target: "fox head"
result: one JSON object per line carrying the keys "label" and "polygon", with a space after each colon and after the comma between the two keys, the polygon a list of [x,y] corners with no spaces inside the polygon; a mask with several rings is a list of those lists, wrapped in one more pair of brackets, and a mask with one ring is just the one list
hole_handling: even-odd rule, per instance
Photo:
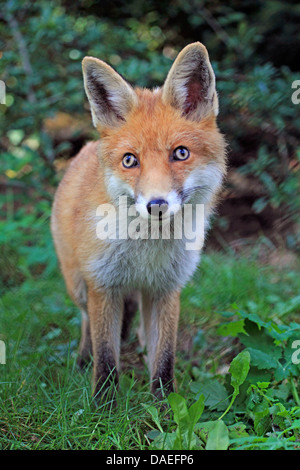
{"label": "fox head", "polygon": [[85,57],[83,61],[84,85],[91,109],[93,123],[101,135],[99,158],[104,169],[106,189],[111,199],[116,201],[119,196],[128,196],[134,201],[141,215],[147,219],[154,205],[159,205],[162,213],[173,214],[184,204],[195,200],[199,203],[210,204],[220,187],[225,170],[225,143],[216,123],[216,117],[218,113],[218,100],[215,84],[215,78],[206,49],[201,43],[197,42],[187,46],[180,52],[172,66],[162,87],[153,90],[134,88],[106,63],[93,57]]}

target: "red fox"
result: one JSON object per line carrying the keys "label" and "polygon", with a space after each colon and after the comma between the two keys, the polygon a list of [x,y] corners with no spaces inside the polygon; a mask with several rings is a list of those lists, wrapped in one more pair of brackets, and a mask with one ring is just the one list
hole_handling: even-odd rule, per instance
{"label": "red fox", "polygon": [[[187,206],[203,205],[204,211],[204,231],[209,227],[209,219],[217,203],[226,169],[226,143],[217,126],[218,102],[214,75],[206,48],[198,41],[185,47],[176,58],[162,87],[153,90],[134,88],[111,67],[97,58],[87,57],[83,59],[84,86],[90,105],[93,123],[100,134],[100,140],[88,143],[72,161],[57,190],[53,206],[51,225],[56,251],[69,294],[82,312],[82,333],[77,363],[82,367],[93,355],[93,396],[104,397],[108,387],[118,383],[119,360],[121,339],[125,338],[133,315],[139,308],[141,321],[139,339],[146,349],[151,383],[151,390],[159,399],[174,390],[174,363],[180,303],[180,292],[193,274],[199,262],[203,238],[196,249],[186,250],[186,238],[172,236],[172,229],[169,239],[161,236],[161,225],[168,215],[171,220]],[[100,219],[98,209],[111,207],[115,210],[106,215],[106,223],[131,205],[139,216],[139,231],[147,229],[152,219],[158,221],[158,236],[110,236],[106,238],[97,236],[97,225]],[[131,219],[126,211],[125,219]]]}

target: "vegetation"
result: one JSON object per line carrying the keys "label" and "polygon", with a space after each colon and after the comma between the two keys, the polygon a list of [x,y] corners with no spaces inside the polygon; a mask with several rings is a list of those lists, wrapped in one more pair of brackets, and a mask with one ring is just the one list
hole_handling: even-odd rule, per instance
{"label": "vegetation", "polygon": [[[269,266],[261,266],[246,258],[213,253],[204,255],[202,264],[194,279],[183,291],[176,368],[177,392],[166,401],[166,411],[159,409],[149,392],[149,378],[133,328],[128,344],[123,346],[121,360],[120,388],[116,407],[95,408],[91,395],[91,370],[81,373],[75,364],[80,332],[80,315],[68,297],[56,265],[53,249],[49,240],[47,254],[44,245],[48,236],[48,224],[38,220],[31,228],[32,233],[43,233],[40,245],[33,245],[31,254],[36,253],[35,263],[20,263],[24,271],[15,276],[27,276],[19,284],[4,291],[1,300],[0,330],[7,346],[7,365],[1,366],[0,409],[0,445],[2,449],[198,449],[202,448],[257,449],[299,449],[300,405],[298,382],[299,364],[292,363],[292,355],[299,359],[292,343],[299,338],[299,324],[295,320],[300,304],[298,266],[293,270],[284,268],[276,272]],[[47,269],[40,275],[41,267],[48,259]]]}
{"label": "vegetation", "polygon": [[[43,158],[46,165],[51,168],[54,158],[67,157],[74,153],[85,140],[93,136],[89,114],[82,84],[81,61],[86,54],[99,57],[108,62],[135,85],[144,86],[161,85],[178,51],[190,41],[200,40],[207,45],[216,74],[220,99],[220,112],[219,123],[229,142],[231,172],[227,181],[233,198],[222,206],[221,215],[216,224],[223,239],[237,224],[247,223],[248,233],[266,232],[274,240],[274,231],[279,232],[288,248],[297,249],[300,234],[294,223],[299,211],[299,140],[300,118],[299,107],[291,102],[292,84],[298,77],[299,44],[296,40],[300,11],[295,3],[270,0],[266,2],[215,2],[175,0],[171,3],[152,0],[143,5],[138,1],[96,2],[85,0],[75,3],[65,0],[50,2],[26,2],[18,0],[7,0],[0,16],[1,47],[0,75],[7,88],[7,104],[1,105],[0,126],[2,133],[1,145],[6,161],[4,170],[14,169],[21,153],[35,152],[36,160]],[[235,206],[235,221],[232,220],[232,201]],[[13,173],[7,176],[13,180]]]}
{"label": "vegetation", "polygon": [[[6,342],[7,365],[0,364],[0,449],[299,449],[300,409],[299,384],[299,321],[299,224],[299,106],[291,103],[292,82],[299,78],[299,44],[296,40],[300,9],[295,3],[270,0],[265,2],[173,1],[95,2],[91,0],[40,2],[8,0],[2,4],[0,16],[0,79],[6,83],[6,105],[0,104],[0,139],[1,165],[0,190],[0,339]],[[216,73],[221,106],[219,124],[229,143],[230,172],[222,206],[215,221],[209,244],[198,271],[183,293],[176,368],[177,392],[164,401],[165,409],[158,408],[149,392],[149,380],[133,328],[128,345],[123,345],[118,406],[95,409],[91,396],[91,369],[81,374],[75,364],[80,332],[80,315],[67,295],[58,266],[49,229],[49,220],[54,192],[61,175],[56,172],[57,160],[70,158],[94,133],[82,85],[81,60],[86,55],[93,55],[109,62],[136,86],[160,86],[178,50],[196,39],[206,44]]]}

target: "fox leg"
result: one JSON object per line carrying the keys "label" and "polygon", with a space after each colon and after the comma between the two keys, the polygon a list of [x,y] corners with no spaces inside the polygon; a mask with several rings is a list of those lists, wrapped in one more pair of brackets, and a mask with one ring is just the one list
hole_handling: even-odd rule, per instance
{"label": "fox leg", "polygon": [[79,346],[79,350],[77,360],[77,365],[82,369],[88,366],[91,361],[92,351],[92,345],[91,340],[89,318],[87,312],[87,290],[86,285],[83,279],[78,271],[73,271],[71,275],[67,279],[67,287],[70,294],[73,299],[80,309],[81,313],[81,337]]}
{"label": "fox leg", "polygon": [[86,309],[81,309],[81,314],[82,318],[81,325],[81,338],[79,347],[79,351],[77,360],[77,364],[82,370],[89,365],[92,359],[92,347],[90,330],[90,326],[89,319]]}
{"label": "fox leg", "polygon": [[143,294],[142,299],[142,313],[141,317],[147,349],[147,356],[151,379],[151,390],[159,399],[174,390],[174,366],[176,346],[178,321],[180,308],[180,292],[176,291],[156,299],[147,294]]}
{"label": "fox leg", "polygon": [[80,308],[82,320],[81,323],[81,337],[77,360],[77,364],[82,370],[90,363],[92,354],[92,347],[90,331],[89,318],[87,312],[87,286],[76,264],[72,264],[72,258],[70,255],[65,262],[65,258],[61,264],[61,267],[64,277],[67,289],[74,302]]}
{"label": "fox leg", "polygon": [[88,309],[94,362],[93,377],[93,396],[99,398],[107,393],[111,384],[118,385],[118,375],[122,318],[124,301],[122,297],[115,292],[111,293],[97,290],[92,286],[88,286]]}

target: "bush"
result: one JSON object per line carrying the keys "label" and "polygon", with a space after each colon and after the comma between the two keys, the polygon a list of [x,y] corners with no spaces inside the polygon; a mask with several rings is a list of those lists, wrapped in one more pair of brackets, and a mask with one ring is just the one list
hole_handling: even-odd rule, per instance
{"label": "bush", "polygon": [[[11,182],[22,182],[28,166],[27,155],[34,151],[36,160],[41,159],[43,168],[34,168],[30,174],[33,180],[39,179],[42,187],[50,174],[54,175],[53,162],[56,157],[68,157],[75,153],[85,140],[94,136],[82,82],[81,61],[85,55],[100,57],[112,65],[135,85],[154,86],[162,84],[168,70],[178,51],[189,42],[200,40],[207,45],[216,74],[220,99],[220,110],[219,124],[229,143],[229,169],[228,187],[231,192],[230,199],[222,206],[216,228],[223,235],[227,232],[232,236],[232,222],[241,208],[242,215],[237,222],[244,228],[242,235],[257,235],[257,231],[265,231],[271,238],[277,228],[290,248],[296,248],[299,238],[295,224],[300,207],[299,184],[300,150],[299,145],[300,113],[291,100],[293,80],[297,80],[299,43],[295,40],[300,9],[294,3],[271,1],[238,3],[232,0],[225,5],[221,2],[193,1],[176,0],[172,3],[153,0],[144,5],[137,1],[98,2],[83,0],[75,4],[67,0],[50,2],[23,2],[19,0],[8,0],[2,9],[0,27],[2,57],[0,61],[1,77],[7,87],[7,104],[0,106],[0,146],[4,160],[6,178]],[[55,125],[49,126],[49,118],[60,116]],[[249,217],[259,221],[250,231]],[[70,125],[70,116],[80,122],[80,126]],[[241,196],[236,176],[243,188]]]}

